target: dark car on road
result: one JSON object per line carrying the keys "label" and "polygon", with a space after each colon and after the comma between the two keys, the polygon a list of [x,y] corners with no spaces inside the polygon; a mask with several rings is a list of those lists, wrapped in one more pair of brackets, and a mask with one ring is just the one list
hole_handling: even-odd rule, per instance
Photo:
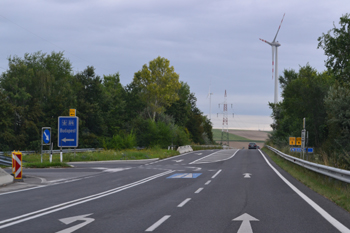
{"label": "dark car on road", "polygon": [[259,149],[259,147],[256,143],[252,142],[250,143],[249,144],[248,148],[251,149]]}

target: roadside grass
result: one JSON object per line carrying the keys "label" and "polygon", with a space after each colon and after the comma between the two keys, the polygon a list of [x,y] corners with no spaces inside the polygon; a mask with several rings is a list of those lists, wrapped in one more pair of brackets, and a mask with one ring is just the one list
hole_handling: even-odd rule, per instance
{"label": "roadside grass", "polygon": [[63,162],[61,163],[59,154],[52,154],[52,163],[49,162],[50,154],[43,154],[43,163],[41,163],[41,154],[31,154],[23,156],[24,163],[24,167],[33,167],[37,168],[54,167],[69,167],[68,162],[96,161],[119,160],[131,160],[150,159],[157,158],[162,159],[174,156],[179,154],[179,152],[174,150],[169,150],[161,149],[156,147],[151,149],[138,150],[134,149],[120,151],[110,150],[106,150],[95,152],[84,152],[73,154],[75,153],[63,153]]}
{"label": "roadside grass", "polygon": [[222,149],[222,146],[220,145],[212,145],[208,146],[202,145],[204,146],[198,145],[191,145],[191,149],[192,147],[193,151],[202,150],[209,150],[218,149]]}
{"label": "roadside grass", "polygon": [[288,161],[282,158],[266,148],[261,149],[281,168],[286,171],[290,174],[295,178],[316,192],[332,201],[350,213],[350,184],[337,180],[315,172],[309,170],[305,168]]}
{"label": "roadside grass", "polygon": [[[251,141],[250,139],[243,137],[230,133],[229,132],[229,137],[230,141]],[[212,129],[213,135],[213,139],[214,141],[218,141],[222,139],[221,138],[222,130],[220,129]]]}

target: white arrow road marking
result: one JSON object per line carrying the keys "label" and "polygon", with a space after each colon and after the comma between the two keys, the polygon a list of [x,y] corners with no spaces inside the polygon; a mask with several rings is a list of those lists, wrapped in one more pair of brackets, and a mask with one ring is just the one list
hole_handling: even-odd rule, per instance
{"label": "white arrow road marking", "polygon": [[252,178],[250,176],[253,174],[247,173],[242,174],[244,175],[244,178]]}
{"label": "white arrow road marking", "polygon": [[242,221],[242,223],[237,233],[253,233],[253,231],[251,227],[250,221],[259,221],[259,220],[246,213],[245,213],[240,216],[232,220],[233,221]]}
{"label": "white arrow road marking", "polygon": [[74,139],[69,139],[65,138],[61,140],[64,142],[70,141],[74,142]]}
{"label": "white arrow road marking", "polygon": [[67,225],[76,221],[84,221],[84,222],[72,227],[65,229],[61,231],[55,233],[70,233],[75,231],[94,221],[96,219],[91,218],[87,218],[87,216],[93,215],[91,214],[86,214],[88,215],[83,215],[72,217],[60,219],[60,221],[66,224]]}
{"label": "white arrow road marking", "polygon": [[18,216],[9,219],[1,220],[0,223],[0,229],[2,229],[14,225],[33,219],[53,213],[65,209],[98,199],[114,194],[145,183],[174,172],[173,169],[165,172],[154,175],[132,183],[127,184],[122,186],[99,193],[84,197],[63,203],[32,212]]}
{"label": "white arrow road marking", "polygon": [[183,161],[183,159],[179,160],[172,160],[178,163]]}
{"label": "white arrow road marking", "polygon": [[49,141],[49,137],[44,130],[44,134],[46,138],[46,141]]}
{"label": "white arrow road marking", "polygon": [[202,153],[197,153],[197,155],[202,155]]}

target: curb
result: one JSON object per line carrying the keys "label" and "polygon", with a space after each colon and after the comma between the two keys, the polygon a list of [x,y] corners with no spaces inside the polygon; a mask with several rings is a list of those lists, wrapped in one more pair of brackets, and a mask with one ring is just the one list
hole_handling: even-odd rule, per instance
{"label": "curb", "polygon": [[12,176],[5,171],[1,168],[0,169],[0,186],[1,186],[15,182],[14,181],[14,180],[13,176]]}
{"label": "curb", "polygon": [[98,161],[94,161],[78,162],[69,162],[66,164],[79,164],[96,163],[140,163],[151,162],[159,160],[159,158],[153,158],[155,159],[151,159],[135,160],[114,160]]}

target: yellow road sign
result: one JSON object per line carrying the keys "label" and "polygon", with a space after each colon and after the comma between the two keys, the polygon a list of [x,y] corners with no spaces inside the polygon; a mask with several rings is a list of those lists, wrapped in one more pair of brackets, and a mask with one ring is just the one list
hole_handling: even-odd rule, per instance
{"label": "yellow road sign", "polygon": [[296,141],[296,138],[294,137],[289,137],[289,145],[295,145]]}
{"label": "yellow road sign", "polygon": [[70,109],[69,112],[69,116],[76,116],[76,109]]}
{"label": "yellow road sign", "polygon": [[301,137],[297,137],[296,140],[296,145],[301,146],[302,144],[302,138]]}

